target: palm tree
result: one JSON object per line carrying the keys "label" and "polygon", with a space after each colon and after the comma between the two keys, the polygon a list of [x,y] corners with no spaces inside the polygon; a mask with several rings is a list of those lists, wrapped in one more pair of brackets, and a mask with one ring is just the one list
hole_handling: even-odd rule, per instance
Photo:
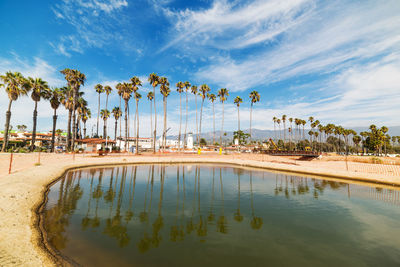
{"label": "palm tree", "polygon": [[136,109],[136,124],[137,122],[136,129],[136,153],[138,156],[139,152],[139,114],[138,105],[139,101],[141,98],[142,97],[140,93],[136,92],[135,93],[134,97],[135,95]]}
{"label": "palm tree", "polygon": [[240,128],[240,115],[239,111],[240,105],[243,101],[241,97],[237,96],[234,100],[234,104],[236,104],[238,113],[238,134],[239,136]]}
{"label": "palm tree", "polygon": [[82,130],[81,132],[82,127],[80,125],[81,119],[83,122],[83,118],[86,114],[88,109],[88,104],[86,100],[83,97],[84,92],[79,92],[79,97],[77,101],[77,106],[76,108],[78,113],[77,122],[76,124],[78,129],[79,129],[80,134],[80,138],[82,138]]}
{"label": "palm tree", "polygon": [[107,111],[108,105],[108,98],[112,91],[112,88],[110,86],[106,85],[105,87],[104,85],[104,89],[103,87],[105,94],[106,92],[106,103],[105,108]]}
{"label": "palm tree", "polygon": [[176,89],[179,94],[180,100],[180,121],[179,128],[178,143],[179,151],[180,153],[181,145],[181,133],[182,115],[182,99],[181,94],[183,91],[183,89],[185,86],[183,82],[179,81],[176,85],[177,89]]}
{"label": "palm tree", "polygon": [[167,122],[167,98],[169,95],[171,91],[170,91],[168,79],[165,77],[160,77],[160,91],[163,96],[164,115],[164,121],[163,140],[163,149],[165,152],[166,144],[166,140]]}
{"label": "palm tree", "polygon": [[186,120],[185,125],[184,142],[184,147],[186,147],[187,135],[187,131],[188,115],[188,91],[191,86],[190,82],[188,81],[187,80],[184,84],[185,86],[186,102],[185,109],[186,107]]}
{"label": "palm tree", "polygon": [[84,127],[83,129],[84,131],[83,138],[86,138],[86,123],[89,118],[91,118],[91,112],[89,108],[86,108],[82,114],[82,122],[84,123]]}
{"label": "palm tree", "polygon": [[290,126],[290,143],[289,148],[291,151],[291,145],[293,133],[292,122],[293,124],[293,118],[289,118]]}
{"label": "palm tree", "polygon": [[284,133],[283,142],[283,143],[285,149],[286,134],[286,120],[287,116],[286,115],[282,115],[283,129],[283,135]]}
{"label": "palm tree", "polygon": [[196,113],[196,140],[197,144],[199,144],[198,133],[198,124],[197,107],[197,99],[198,89],[196,85],[192,85],[191,90],[192,94],[196,95],[195,96]]}
{"label": "palm tree", "polygon": [[72,149],[75,149],[76,129],[76,111],[77,101],[79,90],[81,85],[84,85],[85,79],[86,81],[86,77],[84,74],[77,70],[75,70],[65,69],[60,72],[65,75],[64,76],[72,90],[72,99],[73,97],[72,110]]}
{"label": "palm tree", "polygon": [[117,83],[117,88],[121,93],[122,98],[124,99],[125,105],[125,112],[124,110],[125,118],[125,151],[127,151],[128,139],[128,107],[129,101],[132,95],[132,87],[128,85],[130,84],[124,83],[119,83],[118,85]]}
{"label": "palm tree", "polygon": [[274,124],[274,130],[275,142],[277,138],[276,131],[276,126],[277,118],[274,116],[272,120],[273,120]]}
{"label": "palm tree", "polygon": [[249,97],[251,101],[250,119],[250,144],[252,140],[252,112],[254,103],[256,103],[260,101],[260,96],[258,92],[256,91],[252,91],[249,95]]}
{"label": "palm tree", "polygon": [[0,151],[5,152],[8,145],[9,130],[10,126],[11,112],[11,108],[12,102],[17,100],[21,96],[26,95],[30,88],[26,80],[21,73],[17,72],[11,73],[13,72],[6,72],[5,75],[0,75],[0,79],[3,83],[0,84],[0,87],[5,87],[5,90],[8,96],[9,100],[8,108],[6,114],[6,118],[4,136],[2,150]]}
{"label": "palm tree", "polygon": [[153,134],[153,130],[152,115],[152,101],[154,98],[153,92],[148,92],[147,97],[147,98],[150,102],[150,108],[151,114],[150,118],[151,122],[150,121],[151,133],[150,132],[151,136]]}
{"label": "palm tree", "polygon": [[53,121],[52,135],[51,142],[51,152],[54,152],[55,140],[56,129],[57,115],[57,110],[59,107],[61,103],[60,99],[62,94],[60,89],[59,88],[55,88],[51,90],[51,92],[50,103],[53,110],[54,110]]}
{"label": "palm tree", "polygon": [[149,76],[148,80],[150,84],[153,88],[154,108],[155,114],[155,121],[154,125],[155,125],[154,129],[153,138],[153,153],[157,152],[156,151],[156,141],[157,123],[157,118],[156,105],[155,92],[155,88],[159,83],[159,77],[157,74],[153,73],[152,72]]}
{"label": "palm tree", "polygon": [[[140,97],[142,96],[138,93],[137,92],[139,88],[139,86],[142,86],[142,83],[138,77],[135,76],[130,79],[130,80],[136,102],[135,112],[134,125],[134,132],[136,127],[136,132],[138,132],[138,101],[139,101],[136,97],[136,96],[140,96]],[[138,143],[136,143],[137,149],[138,147]],[[138,153],[138,151],[135,152]],[[136,141],[138,141],[137,139]]]}
{"label": "palm tree", "polygon": [[213,108],[213,145],[215,145],[215,107],[214,103],[216,99],[216,95],[214,94],[208,94],[208,99],[212,102]]}
{"label": "palm tree", "polygon": [[73,105],[73,94],[72,90],[70,86],[66,86],[68,87],[63,87],[60,89],[62,93],[61,98],[61,102],[64,106],[67,111],[68,109],[68,113],[67,132],[67,147],[68,151],[70,149],[71,141],[71,124]]}
{"label": "palm tree", "polygon": [[220,147],[222,144],[222,138],[224,122],[224,103],[229,95],[229,91],[225,88],[221,88],[218,92],[218,97],[219,97],[222,104],[222,120],[220,136]]}
{"label": "palm tree", "polygon": [[115,142],[117,139],[117,127],[118,121],[122,115],[122,113],[119,107],[115,106],[117,107],[114,107],[112,111],[114,119],[115,119]]}
{"label": "palm tree", "polygon": [[278,125],[279,129],[279,138],[281,141],[281,129],[280,125],[281,121],[280,119],[276,119],[278,120],[276,121]]}
{"label": "palm tree", "polygon": [[110,111],[106,110],[107,109],[102,109],[100,113],[101,117],[103,120],[104,125],[103,128],[103,139],[107,139],[107,127],[106,122],[107,120],[110,116]]}
{"label": "palm tree", "polygon": [[41,98],[48,99],[50,96],[50,90],[46,81],[44,81],[40,78],[33,78],[29,77],[29,87],[30,85],[32,91],[31,96],[32,99],[35,103],[33,114],[33,124],[32,137],[30,150],[33,151],[35,147],[36,136],[37,116],[37,105]]}
{"label": "palm tree", "polygon": [[98,132],[99,128],[99,124],[100,108],[100,101],[101,93],[105,92],[104,91],[104,89],[102,85],[101,84],[97,84],[95,87],[95,89],[98,94],[98,112],[97,116],[96,133],[97,137],[99,136]]}
{"label": "palm tree", "polygon": [[[200,92],[199,94],[201,97],[202,101],[201,106],[200,119],[199,136],[198,140],[201,140],[201,135],[202,117],[202,113],[204,101],[207,96],[207,95],[210,90],[209,86],[206,84],[202,84],[200,88]],[[199,145],[200,147],[200,142]]]}

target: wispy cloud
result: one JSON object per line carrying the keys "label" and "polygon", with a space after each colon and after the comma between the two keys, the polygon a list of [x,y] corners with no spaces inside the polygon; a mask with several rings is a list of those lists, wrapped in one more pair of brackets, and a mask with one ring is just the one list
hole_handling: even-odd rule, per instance
{"label": "wispy cloud", "polygon": [[72,26],[75,32],[70,34],[65,34],[60,36],[57,41],[50,42],[50,45],[54,48],[57,53],[67,56],[71,56],[71,52],[83,53],[85,48],[100,48],[109,44],[110,41],[117,41],[126,44],[126,42],[122,40],[124,35],[120,26],[128,19],[121,11],[128,6],[127,0],[91,0],[87,1],[79,0],[64,0],[51,7],[56,18],[61,22],[65,22]]}

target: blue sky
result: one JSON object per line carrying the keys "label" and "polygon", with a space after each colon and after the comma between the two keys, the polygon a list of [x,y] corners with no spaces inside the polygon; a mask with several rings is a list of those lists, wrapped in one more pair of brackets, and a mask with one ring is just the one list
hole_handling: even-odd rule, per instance
{"label": "blue sky", "polygon": [[[83,89],[92,109],[92,113],[96,118],[97,102],[94,84],[113,85],[138,75],[143,81],[142,96],[150,89],[147,79],[148,73],[155,72],[170,79],[172,94],[168,99],[168,124],[172,127],[171,132],[177,134],[179,123],[179,97],[175,90],[175,82],[188,80],[193,84],[207,83],[215,94],[219,88],[228,88],[231,94],[225,107],[225,129],[234,130],[237,126],[237,109],[232,103],[235,96],[240,96],[245,100],[241,107],[241,128],[248,128],[250,104],[247,97],[251,90],[259,90],[262,100],[254,106],[253,127],[261,129],[273,129],[272,117],[285,114],[289,117],[307,118],[312,115],[323,123],[335,123],[345,127],[366,126],[372,124],[392,126],[399,125],[400,99],[400,1],[326,1],[306,0],[200,1],[104,0],[16,1],[6,0],[0,2],[0,28],[2,35],[0,46],[0,74],[9,70],[22,72],[25,76],[42,77],[52,86],[62,86],[66,83],[59,71],[64,68],[75,68],[86,74],[87,80]],[[12,125],[23,124],[32,125],[33,102],[27,96],[16,102],[13,107]],[[48,103],[42,101],[39,105],[39,130],[50,130],[52,112]],[[142,99],[140,105],[143,135],[149,135],[149,104],[146,99]],[[203,132],[212,130],[211,104],[205,103]],[[195,103],[192,94],[189,99],[190,109],[189,129],[195,130]],[[5,114],[8,100],[2,89],[0,96],[1,113]],[[66,128],[66,111],[61,107],[58,128]],[[162,124],[162,101],[158,93],[159,130]],[[216,102],[217,126],[221,119],[221,105]],[[118,96],[114,93],[108,106],[118,105]],[[0,115],[0,125],[4,125],[5,115]]]}

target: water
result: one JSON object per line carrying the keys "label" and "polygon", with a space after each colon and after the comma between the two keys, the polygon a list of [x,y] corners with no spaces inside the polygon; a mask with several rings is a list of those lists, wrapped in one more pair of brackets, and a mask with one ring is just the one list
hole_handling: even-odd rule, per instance
{"label": "water", "polygon": [[397,190],[371,187],[233,167],[202,165],[138,165],[83,169],[71,171],[51,187],[43,215],[49,243],[67,257],[84,266],[287,266],[400,266],[400,194]]}

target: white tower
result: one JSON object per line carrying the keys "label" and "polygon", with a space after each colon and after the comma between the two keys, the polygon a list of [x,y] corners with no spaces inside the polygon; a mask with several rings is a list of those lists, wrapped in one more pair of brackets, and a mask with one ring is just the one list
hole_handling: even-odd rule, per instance
{"label": "white tower", "polygon": [[190,133],[188,133],[187,142],[187,148],[189,149],[193,149],[193,135],[190,131]]}

